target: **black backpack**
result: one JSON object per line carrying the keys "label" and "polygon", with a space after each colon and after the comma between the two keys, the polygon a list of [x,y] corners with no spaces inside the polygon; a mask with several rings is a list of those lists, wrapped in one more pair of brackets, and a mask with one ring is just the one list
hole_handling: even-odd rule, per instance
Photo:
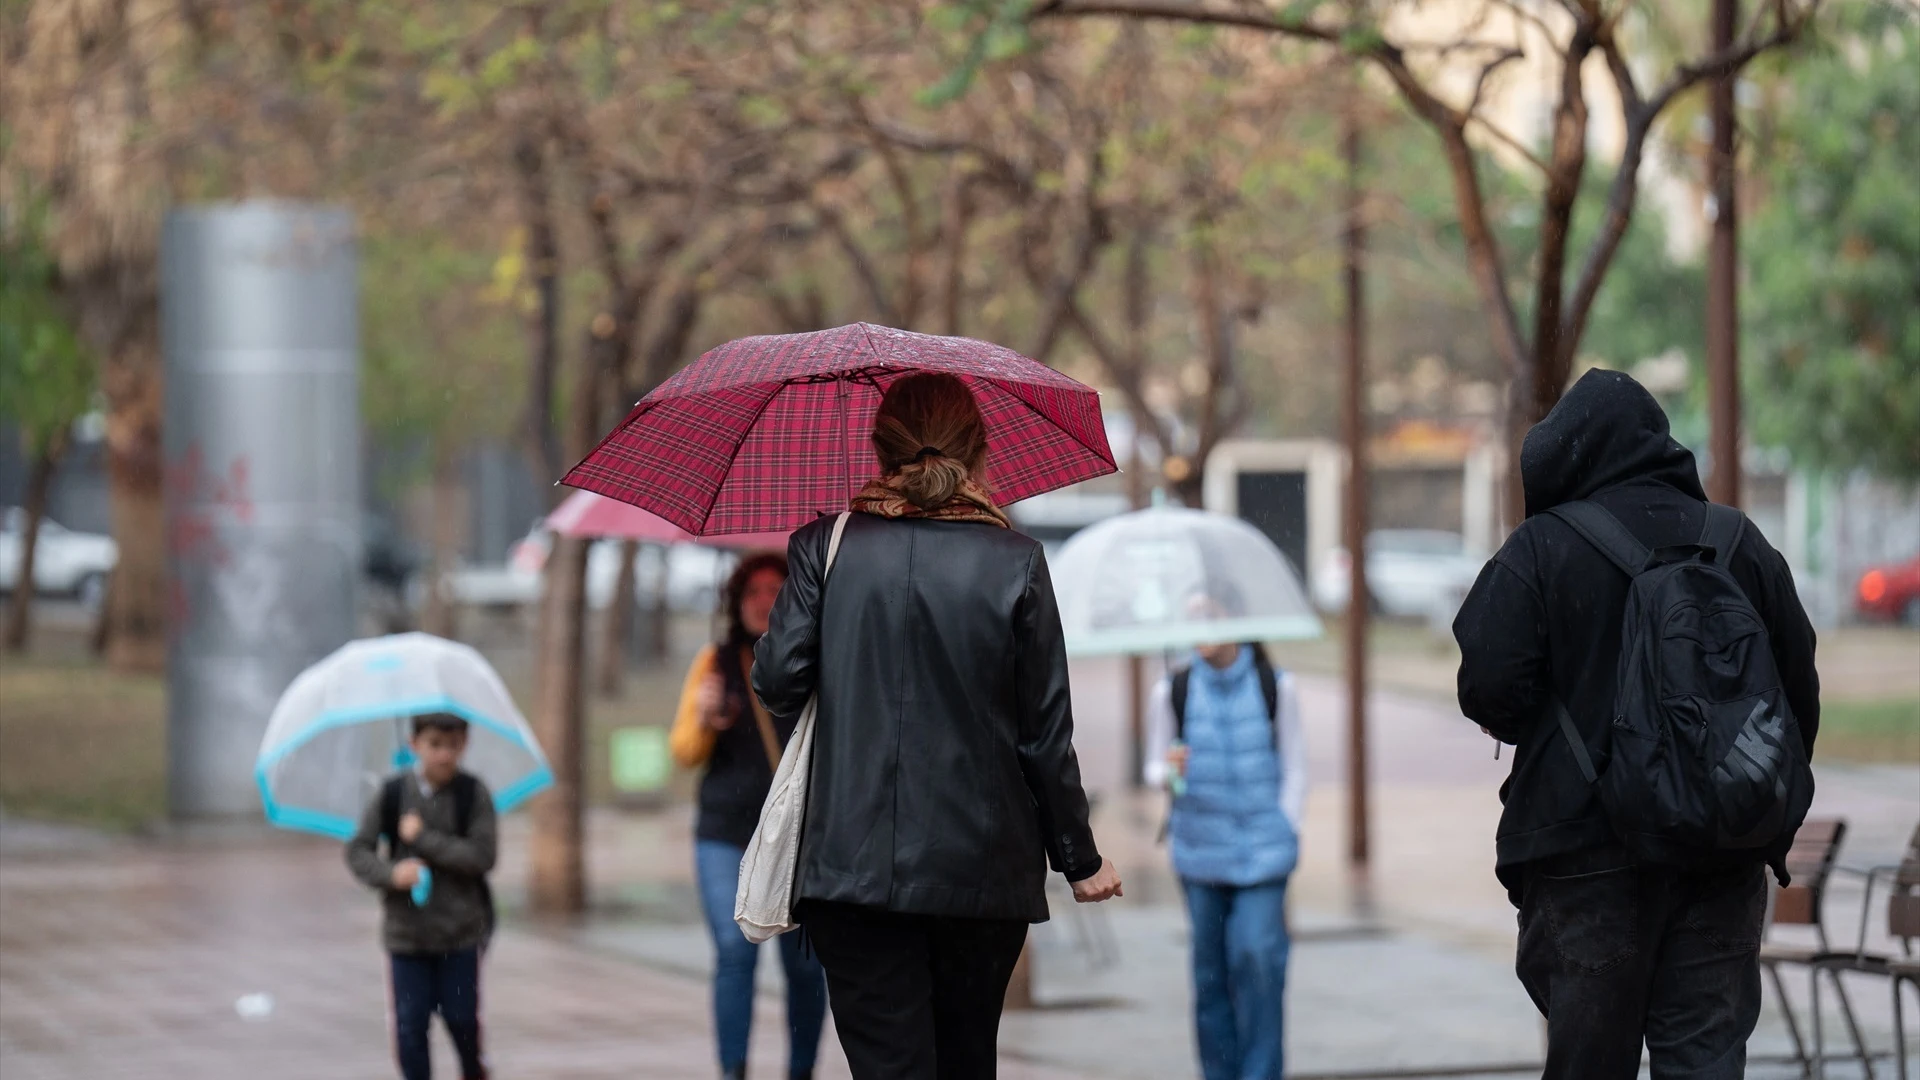
{"label": "black backpack", "polygon": [[[390,777],[383,786],[381,794],[381,836],[386,840],[389,859],[400,859],[405,846],[398,837],[404,785],[415,780],[414,772],[406,771]],[[467,836],[477,795],[476,777],[464,772],[457,772],[449,784],[454,799],[456,836]],[[496,915],[490,884],[485,875],[480,875],[477,880],[486,911],[489,935],[495,925]]]}
{"label": "black backpack", "polygon": [[[1254,661],[1262,695],[1270,722],[1276,722],[1279,706],[1278,675],[1264,649],[1259,644],[1253,644]],[[1184,728],[1191,671],[1191,667],[1183,667],[1172,674],[1170,685],[1170,700],[1175,722],[1174,740],[1178,741],[1184,738]]]}
{"label": "black backpack", "polygon": [[1729,569],[1747,523],[1738,509],[1708,503],[1706,526],[1698,544],[1651,552],[1619,520],[1597,504],[1576,501],[1550,510],[1632,579],[1621,626],[1621,650],[1605,768],[1597,769],[1565,706],[1555,701],[1559,723],[1587,783],[1595,784],[1611,824],[1622,843],[1647,862],[1701,870],[1780,859],[1807,814],[1815,787],[1798,723],[1785,697],[1766,625]]}

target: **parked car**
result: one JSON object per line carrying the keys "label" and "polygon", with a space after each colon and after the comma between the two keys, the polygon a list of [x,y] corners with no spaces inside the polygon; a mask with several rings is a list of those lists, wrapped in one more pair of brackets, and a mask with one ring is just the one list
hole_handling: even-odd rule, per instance
{"label": "parked car", "polygon": [[[1449,621],[1486,561],[1486,556],[1467,550],[1461,534],[1440,530],[1412,529],[1381,529],[1368,534],[1366,567],[1372,611],[1389,616]],[[1351,565],[1345,548],[1334,550],[1313,581],[1314,600],[1321,609],[1333,614],[1344,611],[1348,605]]]}
{"label": "parked car", "polygon": [[1906,562],[1867,570],[1859,580],[1856,591],[1857,606],[1860,613],[1870,618],[1898,620],[1909,626],[1920,628],[1920,554]]}
{"label": "parked car", "polygon": [[[538,525],[512,547],[504,564],[464,566],[451,571],[445,580],[455,602],[475,606],[509,607],[536,602],[541,594],[544,567],[552,545],[552,534]],[[708,613],[717,605],[719,590],[737,557],[730,552],[693,544],[679,544],[666,547],[665,585],[669,607],[678,612]],[[589,606],[598,610],[609,605],[618,579],[620,543],[601,539],[588,547],[587,598]],[[662,576],[660,556],[643,551],[635,566],[635,594],[643,603],[658,594]]]}
{"label": "parked car", "polygon": [[[117,562],[117,545],[111,537],[69,530],[50,518],[42,517],[37,537],[33,583],[36,593],[76,597],[90,609],[96,609],[104,598],[107,580]],[[9,593],[15,588],[26,522],[25,510],[9,506],[0,512],[0,590]]]}

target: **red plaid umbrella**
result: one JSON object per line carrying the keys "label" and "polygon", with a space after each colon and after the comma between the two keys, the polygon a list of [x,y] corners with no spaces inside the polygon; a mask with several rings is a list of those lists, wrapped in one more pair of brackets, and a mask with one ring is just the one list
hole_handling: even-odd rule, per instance
{"label": "red plaid umbrella", "polygon": [[599,446],[567,474],[562,483],[640,506],[697,535],[796,529],[821,513],[843,509],[851,495],[878,471],[869,438],[873,414],[887,385],[905,373],[950,372],[969,382],[989,428],[989,487],[1002,505],[1116,471],[1095,391],[1039,363],[996,345],[964,338],[928,336],[861,322],[817,333],[741,338],[710,351],[649,394]]}
{"label": "red plaid umbrella", "polygon": [[785,530],[732,534],[723,537],[701,538],[642,508],[587,491],[576,491],[546,518],[546,527],[561,535],[592,538],[617,538],[664,545],[698,542],[740,550],[774,549],[785,550],[791,533]]}

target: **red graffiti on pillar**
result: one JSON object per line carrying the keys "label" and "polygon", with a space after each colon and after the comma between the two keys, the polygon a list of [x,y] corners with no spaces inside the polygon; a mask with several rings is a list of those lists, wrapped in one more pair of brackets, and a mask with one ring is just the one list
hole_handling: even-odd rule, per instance
{"label": "red graffiti on pillar", "polygon": [[178,568],[194,565],[225,567],[232,555],[221,540],[220,528],[228,524],[250,525],[255,514],[250,492],[250,468],[245,456],[235,456],[221,473],[210,472],[200,445],[195,441],[166,466],[164,481],[170,505],[175,509],[168,521],[167,546],[177,570],[167,592],[171,617],[183,622],[190,613],[190,605]]}

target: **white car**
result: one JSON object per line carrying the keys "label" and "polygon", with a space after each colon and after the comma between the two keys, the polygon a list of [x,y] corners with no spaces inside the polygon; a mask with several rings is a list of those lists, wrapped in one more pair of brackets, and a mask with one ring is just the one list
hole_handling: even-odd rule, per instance
{"label": "white car", "polygon": [[[104,598],[107,579],[117,563],[117,545],[111,537],[69,530],[50,518],[42,517],[35,548],[34,587],[37,593],[78,597],[89,609],[95,609]],[[10,592],[16,587],[26,520],[25,510],[9,506],[0,512],[0,591]]]}
{"label": "white car", "polygon": [[[1373,611],[1390,616],[1449,620],[1484,566],[1486,556],[1467,550],[1460,534],[1441,530],[1409,529],[1383,529],[1369,533],[1366,570]],[[1314,579],[1314,600],[1322,610],[1335,614],[1347,609],[1350,586],[1350,560],[1345,549],[1335,549]]]}
{"label": "white car", "polygon": [[[542,593],[544,566],[553,541],[550,533],[538,526],[514,545],[504,565],[462,567],[448,573],[447,584],[455,602],[477,606],[510,606],[534,603]],[[665,584],[669,608],[683,613],[707,613],[717,606],[719,591],[737,558],[730,552],[693,544],[677,544],[666,547]],[[589,546],[587,576],[587,602],[592,609],[604,609],[612,599],[619,574],[619,542],[601,539]],[[660,555],[642,550],[635,565],[635,594],[644,603],[662,587]]]}

